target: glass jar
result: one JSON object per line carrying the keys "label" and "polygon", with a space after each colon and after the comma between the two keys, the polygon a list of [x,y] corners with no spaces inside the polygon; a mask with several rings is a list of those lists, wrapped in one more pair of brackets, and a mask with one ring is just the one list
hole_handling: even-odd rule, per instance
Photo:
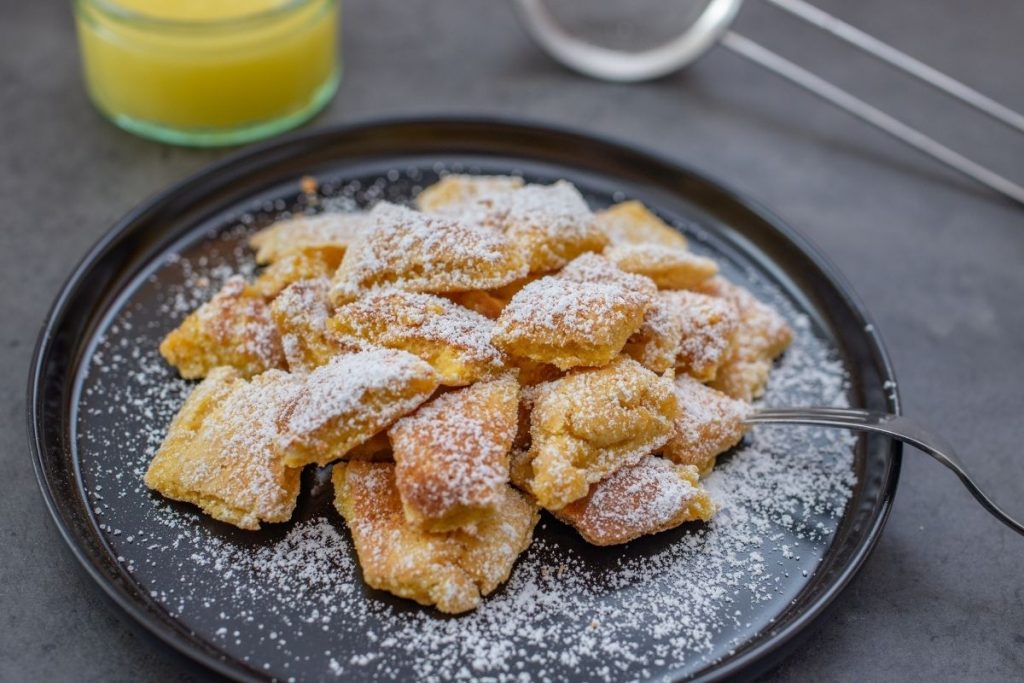
{"label": "glass jar", "polygon": [[105,116],[125,130],[163,142],[196,146],[234,145],[273,135],[305,122],[330,101],[337,88],[340,72],[336,49],[339,7],[337,0],[75,0],[75,10],[85,81],[92,101]]}

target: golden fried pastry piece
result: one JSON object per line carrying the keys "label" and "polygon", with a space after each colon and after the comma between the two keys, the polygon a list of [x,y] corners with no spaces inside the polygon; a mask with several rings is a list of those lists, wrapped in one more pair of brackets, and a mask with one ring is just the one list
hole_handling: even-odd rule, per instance
{"label": "golden fried pastry piece", "polygon": [[560,378],[565,372],[552,364],[539,362],[525,357],[513,356],[508,359],[507,368],[516,371],[519,383],[523,387],[532,386]]}
{"label": "golden fried pastry piece", "polygon": [[744,288],[734,284],[721,277],[715,277],[703,284],[700,289],[704,293],[722,298],[733,304],[738,312],[739,323],[729,352],[710,385],[732,397],[749,401],[762,395],[771,369],[773,360],[787,348],[792,340],[792,329],[777,311],[760,301]]}
{"label": "golden fried pastry piece", "polygon": [[262,270],[253,283],[253,288],[263,296],[271,300],[290,284],[303,280],[326,278],[330,279],[339,267],[344,252],[320,249],[302,249],[286,253]]}
{"label": "golden fried pastry piece", "polygon": [[423,213],[382,201],[370,212],[368,224],[349,248],[334,278],[332,297],[337,304],[351,301],[374,289],[393,288],[419,292],[445,293],[489,289],[502,286],[526,276],[528,268],[521,251],[514,241],[494,229],[448,215]]}
{"label": "golden fried pastry piece", "polygon": [[481,290],[479,291],[450,293],[443,296],[461,307],[471,310],[492,320],[497,319],[507,302],[496,297],[491,292]]}
{"label": "golden fried pastry piece", "polygon": [[282,442],[284,463],[292,468],[311,463],[325,465],[344,456],[352,448],[363,443],[401,417],[410,413],[429,398],[438,385],[437,375],[429,365],[416,356],[399,350],[376,348],[331,358],[327,363],[302,376],[302,390],[282,417],[283,431]]}
{"label": "golden fried pastry piece", "polygon": [[436,183],[424,189],[416,198],[417,207],[423,212],[454,212],[463,209],[474,200],[482,196],[505,193],[522,187],[525,183],[521,177],[513,176],[478,176],[451,174],[442,178]]}
{"label": "golden fried pastry piece", "polygon": [[383,431],[376,434],[368,440],[350,449],[343,457],[344,460],[353,461],[386,462],[394,462],[392,447],[386,431]]}
{"label": "golden fried pastry piece", "polygon": [[166,336],[160,346],[160,353],[170,364],[177,367],[182,377],[189,379],[204,377],[212,368],[219,366],[234,366],[245,376],[252,376],[270,369],[285,367],[285,359],[280,337],[265,300],[248,286],[240,275],[229,279],[218,293],[186,318],[181,325]]}
{"label": "golden fried pastry piece", "polygon": [[440,533],[427,532],[409,523],[405,516],[395,479],[395,465],[387,463],[348,462],[334,465],[335,505],[350,529],[364,579],[370,586],[425,605],[434,605],[444,613],[460,613],[476,608],[483,597],[509,578],[515,559],[530,545],[533,530],[539,518],[537,508],[524,496],[510,487],[504,487],[493,511],[478,523],[474,534],[462,530]]}
{"label": "golden fried pastry piece", "polygon": [[540,274],[532,274],[501,287],[489,290],[483,290],[467,292],[450,293],[444,295],[455,303],[475,311],[491,319],[496,320],[515,294],[528,284],[544,276]]}
{"label": "golden fried pastry piece", "polygon": [[730,355],[739,326],[739,312],[731,301],[694,292],[681,290],[664,293],[673,301],[682,325],[682,332],[676,364],[678,370],[704,382],[713,380],[717,375],[719,369]]}
{"label": "golden fried pastry piece", "polygon": [[279,260],[286,255],[297,251],[318,252],[322,255],[339,263],[345,251],[365,227],[367,222],[366,215],[361,213],[324,213],[311,216],[301,216],[279,221],[253,235],[249,240],[249,246],[256,251],[256,261],[260,264],[268,264]]}
{"label": "golden fried pastry piece", "polygon": [[593,215],[582,196],[570,182],[559,181],[551,185],[528,185],[511,191],[484,195],[465,208],[465,216],[469,219],[502,231],[528,255],[529,270],[534,273],[550,271],[560,268],[580,254],[604,249],[608,239],[595,223]]}
{"label": "golden fried pastry piece", "polygon": [[718,266],[713,260],[696,255],[688,250],[651,243],[643,244],[617,244],[609,246],[604,252],[604,256],[624,271],[649,277],[662,289],[685,289],[695,287],[718,272]]}
{"label": "golden fried pastry piece", "polygon": [[642,536],[667,530],[689,521],[709,521],[715,511],[715,506],[707,492],[699,486],[697,467],[675,464],[658,457],[646,456],[637,463],[620,468],[604,479],[592,485],[587,495],[554,513],[557,518],[573,526],[587,542],[600,546],[626,543]]}
{"label": "golden fried pastry piece", "polygon": [[606,234],[611,244],[636,244],[651,243],[681,249],[687,248],[687,241],[682,234],[668,225],[649,210],[639,201],[629,200],[597,212],[595,216],[599,228]]}
{"label": "golden fried pastry piece", "polygon": [[356,339],[340,339],[328,330],[328,321],[333,312],[329,297],[330,282],[325,278],[298,281],[288,286],[271,303],[271,314],[280,334],[283,349],[289,370],[293,372],[307,372],[327,362],[331,357],[346,353],[352,353],[365,349],[368,345]]}
{"label": "golden fried pastry piece", "polygon": [[498,288],[468,292],[450,293],[444,295],[455,303],[475,311],[491,319],[496,320],[515,294],[528,284],[544,276],[535,273]]}
{"label": "golden fried pastry piece", "polygon": [[530,420],[529,472],[523,476],[523,463],[516,462],[518,483],[534,495],[541,506],[550,510],[558,510],[587,494],[590,486],[621,467],[638,462],[641,458],[664,445],[671,436],[679,410],[671,381],[656,375],[631,359],[623,357],[604,367],[574,370],[561,379],[533,388],[533,408]]}
{"label": "golden fried pastry piece", "polygon": [[531,488],[533,476],[532,460],[529,450],[529,414],[526,413],[526,436],[524,449],[518,446],[522,433],[521,429],[510,454],[510,464],[509,471],[511,483],[520,490],[531,495]]}
{"label": "golden fried pastry piece", "polygon": [[542,274],[534,273],[514,281],[508,284],[494,289],[488,290],[488,294],[503,303],[503,307],[524,287],[534,281],[544,276]]}
{"label": "golden fried pastry piece", "polygon": [[404,350],[419,356],[432,365],[445,385],[461,386],[498,373],[504,368],[504,356],[491,342],[495,324],[487,318],[439,296],[396,290],[382,290],[340,307],[328,324],[331,334],[340,341],[350,340]]}
{"label": "golden fried pastry piece", "polygon": [[[589,272],[600,269],[603,259],[595,255],[588,255],[576,260],[558,275],[545,277],[528,284],[514,296],[498,318],[494,340],[495,344],[510,354],[554,365],[563,370],[578,366],[595,366],[607,364],[619,353],[628,339],[641,326],[646,311],[653,301],[655,288],[648,280],[619,272],[620,278],[590,279]],[[573,268],[580,259],[592,265]],[[608,263],[608,271],[618,272]]]}
{"label": "golden fried pastry piece", "polygon": [[739,317],[735,307],[727,300],[685,290],[668,290],[659,292],[641,327],[629,340],[623,351],[653,371],[660,373],[671,367],[705,382],[714,378],[718,368],[727,358],[738,324]]}
{"label": "golden fried pastry piece", "polygon": [[169,498],[196,504],[212,517],[244,529],[257,530],[262,522],[281,522],[290,519],[298,495],[300,470],[286,467],[282,461],[277,441],[280,434],[278,416],[299,391],[299,385],[291,375],[273,369],[246,382],[238,370],[227,366],[210,369],[206,377],[193,391],[172,422],[167,435],[146,472],[145,485]]}
{"label": "golden fried pastry piece", "polygon": [[519,387],[514,375],[508,374],[494,380],[479,383],[441,395],[412,414],[396,422],[388,431],[396,465],[396,480],[406,518],[414,526],[431,531],[448,531],[460,528],[472,529],[493,511],[502,498],[508,482],[508,456],[518,425]]}
{"label": "golden fried pastry piece", "polygon": [[655,296],[652,304],[647,310],[641,326],[628,340],[623,349],[623,353],[629,356],[657,374],[661,374],[676,365],[683,333],[683,324],[682,316],[672,296],[678,292],[662,291]]}
{"label": "golden fried pastry piece", "polygon": [[713,467],[717,456],[739,443],[747,430],[744,419],[749,411],[747,404],[705,385],[686,375],[675,378],[674,388],[681,413],[675,418],[673,435],[662,449],[662,455],[675,463],[696,466],[702,475],[709,473]]}
{"label": "golden fried pastry piece", "polygon": [[576,258],[562,269],[557,276],[563,279],[581,283],[614,284],[622,287],[631,292],[653,296],[657,293],[657,286],[651,279],[645,276],[626,272],[600,254],[594,253],[587,253]]}

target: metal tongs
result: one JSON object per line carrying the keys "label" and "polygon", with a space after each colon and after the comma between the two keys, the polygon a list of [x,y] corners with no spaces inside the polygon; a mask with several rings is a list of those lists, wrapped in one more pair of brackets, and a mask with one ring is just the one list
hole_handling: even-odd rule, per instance
{"label": "metal tongs", "polygon": [[[609,81],[628,82],[647,80],[663,76],[687,66],[714,45],[719,44],[787,79],[918,150],[927,154],[965,175],[1019,203],[1024,204],[1024,187],[983,166],[780,55],[729,29],[744,0],[711,0],[693,24],[682,34],[666,44],[641,52],[613,50],[583,41],[561,26],[542,0],[516,0],[523,22],[534,40],[551,56],[564,65],[590,77]],[[986,114],[1016,131],[1024,133],[1024,115],[1010,109],[964,84],[802,0],[764,0],[769,3],[829,33]]]}

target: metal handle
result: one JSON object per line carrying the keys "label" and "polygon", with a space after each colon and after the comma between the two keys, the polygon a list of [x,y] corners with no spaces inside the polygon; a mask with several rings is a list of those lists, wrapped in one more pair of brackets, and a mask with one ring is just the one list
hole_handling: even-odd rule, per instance
{"label": "metal handle", "polygon": [[[1024,204],[1024,187],[961,154],[859,98],[747,38],[728,29],[742,5],[742,0],[711,0],[699,18],[678,37],[664,45],[640,52],[615,50],[591,44],[573,35],[560,25],[542,0],[515,0],[523,23],[538,45],[563,65],[593,78],[619,82],[650,80],[685,67],[717,43],[799,86],[974,180],[1019,203]],[[998,103],[966,85],[801,0],[765,0],[783,10],[967,104],[1020,132],[1024,132],[1024,116]]]}
{"label": "metal handle", "polygon": [[565,66],[596,79],[619,82],[633,82],[655,79],[678,70],[692,62],[714,45],[733,21],[742,4],[742,0],[711,0],[694,24],[672,41],[642,52],[629,52],[610,49],[589,43],[573,35],[560,25],[543,0],[517,0],[516,4],[521,18],[533,39],[550,55]]}
{"label": "metal handle", "polygon": [[962,483],[989,513],[1019,534],[1024,535],[1024,523],[1016,520],[998,506],[985,494],[963,466],[952,446],[942,438],[903,416],[861,410],[832,408],[814,408],[772,409],[756,410],[745,419],[748,424],[790,424],[813,425],[848,429],[856,431],[879,433],[899,440],[929,455],[955,473]]}

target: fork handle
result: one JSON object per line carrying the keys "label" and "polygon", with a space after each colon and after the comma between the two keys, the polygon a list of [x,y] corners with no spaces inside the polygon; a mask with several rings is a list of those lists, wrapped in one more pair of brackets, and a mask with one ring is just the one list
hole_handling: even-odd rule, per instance
{"label": "fork handle", "polygon": [[954,472],[963,484],[980,504],[994,517],[1018,533],[1024,536],[1024,523],[1013,518],[992,501],[981,489],[964,467],[950,444],[944,439],[903,416],[870,411],[823,408],[772,409],[756,410],[746,417],[745,422],[750,425],[767,424],[792,424],[820,426],[883,434],[907,444],[927,454]]}

